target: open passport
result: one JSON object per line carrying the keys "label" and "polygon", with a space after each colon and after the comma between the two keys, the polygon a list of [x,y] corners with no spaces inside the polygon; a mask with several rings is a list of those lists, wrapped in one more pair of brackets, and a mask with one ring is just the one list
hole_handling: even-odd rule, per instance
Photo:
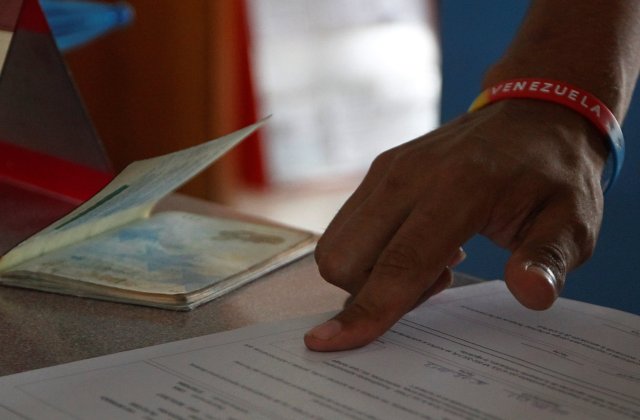
{"label": "open passport", "polygon": [[69,214],[16,246],[0,258],[0,284],[80,296],[180,310],[188,310],[230,291],[310,252],[318,238],[314,233],[269,223],[246,222],[238,219],[220,218],[177,212],[150,214],[155,204],[213,162],[257,129],[262,121],[221,138],[170,154],[132,163],[101,191]]}

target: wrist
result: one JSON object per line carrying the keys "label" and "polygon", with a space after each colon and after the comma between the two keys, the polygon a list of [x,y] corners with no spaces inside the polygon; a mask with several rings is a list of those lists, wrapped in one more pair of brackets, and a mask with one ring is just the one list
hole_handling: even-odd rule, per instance
{"label": "wrist", "polygon": [[476,114],[482,120],[495,120],[498,128],[504,130],[510,127],[518,127],[512,135],[498,146],[499,151],[531,165],[531,169],[550,174],[557,174],[559,183],[562,179],[574,185],[591,185],[595,189],[600,189],[600,180],[609,154],[606,142],[596,128],[582,116],[570,109],[554,103],[530,99],[508,99],[490,105],[475,112],[469,116]]}
{"label": "wrist", "polygon": [[600,133],[604,140],[608,145],[608,156],[601,181],[602,188],[605,192],[614,183],[620,172],[624,158],[624,140],[620,126],[615,116],[602,101],[591,93],[562,81],[537,78],[520,78],[502,81],[485,89],[472,104],[469,111],[473,112],[486,106],[500,101],[516,99],[531,99],[558,104],[589,121]]}
{"label": "wrist", "polygon": [[565,62],[555,59],[553,63],[544,63],[549,60],[542,57],[537,59],[533,53],[531,57],[521,58],[510,56],[497,63],[486,72],[482,85],[483,90],[507,80],[518,78],[536,78],[558,80],[577,87],[590,93],[602,101],[620,122],[628,107],[634,84],[624,83],[624,74],[617,74],[613,71],[605,70],[606,67],[591,69],[587,72],[581,71],[575,62]]}

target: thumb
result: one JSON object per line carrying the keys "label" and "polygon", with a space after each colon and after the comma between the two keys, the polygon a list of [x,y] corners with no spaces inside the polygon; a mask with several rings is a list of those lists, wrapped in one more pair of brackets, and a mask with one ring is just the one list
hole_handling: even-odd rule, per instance
{"label": "thumb", "polygon": [[518,258],[519,262],[514,262],[513,256],[507,265],[505,276],[505,281],[510,291],[521,304],[529,309],[540,310],[548,309],[555,301],[559,295],[564,281],[564,276],[556,275],[549,265],[536,260],[533,258]]}
{"label": "thumb", "polygon": [[567,273],[588,258],[591,254],[595,245],[598,228],[579,217],[575,216],[579,213],[560,209],[548,209],[537,217],[536,221],[528,230],[513,252],[505,268],[505,281],[510,291],[519,302],[528,308],[536,310],[548,309],[558,297],[564,285]]}

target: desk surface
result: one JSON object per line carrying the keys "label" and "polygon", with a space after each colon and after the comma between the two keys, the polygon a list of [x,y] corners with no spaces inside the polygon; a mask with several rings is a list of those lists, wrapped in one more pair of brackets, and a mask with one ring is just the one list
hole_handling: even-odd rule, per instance
{"label": "desk surface", "polygon": [[[268,322],[339,309],[347,296],[345,292],[323,281],[318,273],[312,256],[308,256],[229,294],[189,312],[181,312],[108,302],[0,286],[0,341],[2,348],[0,359],[0,376],[142,347],[233,329],[260,322]],[[175,194],[159,204],[158,210],[180,210],[203,214],[225,214],[231,210],[206,202]],[[456,284],[461,285],[477,281],[464,275],[457,275]]]}

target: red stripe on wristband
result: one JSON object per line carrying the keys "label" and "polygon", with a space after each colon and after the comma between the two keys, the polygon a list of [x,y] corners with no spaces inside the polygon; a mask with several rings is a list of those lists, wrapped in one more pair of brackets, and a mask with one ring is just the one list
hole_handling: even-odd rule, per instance
{"label": "red stripe on wristband", "polygon": [[556,103],[572,109],[587,118],[602,134],[606,136],[609,143],[610,152],[603,176],[602,186],[605,191],[613,184],[621,169],[624,156],[624,140],[621,128],[616,118],[606,105],[596,97],[588,92],[563,82],[548,79],[528,78],[506,80],[505,81],[490,87],[482,92],[474,101],[469,108],[469,112],[475,111],[485,106],[498,101],[517,98],[542,100]]}

